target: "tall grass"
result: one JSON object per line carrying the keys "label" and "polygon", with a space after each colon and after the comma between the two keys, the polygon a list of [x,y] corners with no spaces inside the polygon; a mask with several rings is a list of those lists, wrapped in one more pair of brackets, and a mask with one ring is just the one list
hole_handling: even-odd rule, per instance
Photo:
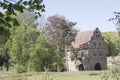
{"label": "tall grass", "polygon": [[[80,72],[35,72],[21,73],[12,73],[6,72],[2,73],[2,75],[0,75],[0,80],[96,80],[100,79],[100,76],[101,72],[97,71],[98,72],[92,71],[93,72],[89,71],[85,72],[87,71],[82,72],[84,71]],[[3,74],[5,76],[2,76]]]}
{"label": "tall grass", "polygon": [[101,76],[101,80],[120,80],[120,63],[119,65],[120,61],[119,62],[120,58],[119,60],[116,60],[113,56],[112,61],[112,65],[108,68],[111,69],[107,72],[104,72]]}

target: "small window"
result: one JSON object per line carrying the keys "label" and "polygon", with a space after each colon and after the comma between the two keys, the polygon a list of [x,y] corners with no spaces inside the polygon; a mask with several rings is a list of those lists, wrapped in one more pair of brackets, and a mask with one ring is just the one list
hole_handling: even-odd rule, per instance
{"label": "small window", "polygon": [[97,38],[99,38],[99,35],[96,35]]}
{"label": "small window", "polygon": [[103,53],[99,52],[99,55],[102,56],[102,54]]}
{"label": "small window", "polygon": [[96,46],[96,42],[93,42],[93,45]]}
{"label": "small window", "polygon": [[97,30],[96,33],[98,33]]}
{"label": "small window", "polygon": [[94,50],[93,52],[93,56],[96,56],[96,54]]}
{"label": "small window", "polygon": [[99,46],[101,46],[101,42],[99,42]]}
{"label": "small window", "polygon": [[98,37],[99,39],[99,34]]}

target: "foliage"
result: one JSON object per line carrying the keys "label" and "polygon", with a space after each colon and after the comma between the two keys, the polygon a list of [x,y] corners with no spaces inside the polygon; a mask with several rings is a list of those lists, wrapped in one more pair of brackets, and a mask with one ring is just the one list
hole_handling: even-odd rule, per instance
{"label": "foliage", "polygon": [[[74,31],[74,29],[72,29],[72,26],[75,25],[75,24],[66,20],[62,19],[60,21],[61,22],[55,32],[59,31],[59,33],[57,33],[57,35],[62,34],[61,39],[57,39],[55,40],[61,40],[61,42],[58,41],[59,44],[56,44],[53,46],[48,39],[48,37],[46,37],[46,33],[43,28],[45,27],[42,24],[40,32],[38,29],[38,23],[36,23],[37,19],[35,13],[40,15],[40,13],[35,10],[42,10],[39,12],[43,12],[44,10],[44,5],[41,3],[44,1],[40,0],[19,0],[14,2],[13,0],[9,1],[10,0],[2,0],[4,1],[0,1],[0,8],[1,6],[4,10],[4,13],[0,12],[0,19],[4,21],[5,22],[0,22],[1,25],[0,30],[1,33],[0,34],[1,41],[0,42],[0,61],[4,61],[0,63],[5,63],[1,66],[6,66],[7,69],[9,66],[14,68],[15,69],[20,73],[30,71],[47,71],[45,70],[54,71],[60,71],[64,70],[65,66],[64,63],[64,59],[63,54],[61,57],[61,52],[59,48],[62,48],[60,44],[64,45],[63,42],[63,38],[65,38],[65,36],[68,41],[71,38],[67,39],[67,36],[68,31]],[[62,30],[63,28],[63,32],[61,32]],[[6,63],[5,61],[3,60],[6,60]],[[57,48],[55,47],[58,46]],[[33,13],[31,13],[32,11]],[[34,12],[35,14],[33,14]],[[63,46],[63,50],[64,48]],[[62,20],[62,23],[61,21]],[[17,26],[19,27],[16,27]],[[70,37],[70,34],[69,35]],[[50,40],[50,37],[49,38]],[[5,58],[2,58],[3,57]]]}
{"label": "foliage", "polygon": [[[6,46],[9,50],[9,54],[11,58],[10,60],[13,67],[17,67],[16,68],[18,72],[23,72],[27,71],[28,66],[26,66],[28,63],[29,58],[29,54],[31,51],[31,47],[32,49],[33,45],[35,42],[37,38],[37,36],[40,34],[36,31],[36,27],[32,27],[32,26],[36,26],[36,24],[33,25],[34,22],[35,24],[35,19],[33,18],[32,17],[35,15],[28,13],[30,12],[26,12],[22,14],[19,13],[19,16],[17,17],[18,21],[20,21],[21,26],[17,27],[13,27],[9,30],[11,31],[10,39],[7,41]],[[24,21],[26,20],[24,19],[28,19],[31,18],[33,19],[31,19],[31,23],[29,20]],[[29,25],[30,23],[29,28],[27,24],[28,24],[28,22],[30,22]],[[26,14],[30,15],[29,16],[29,17],[27,16],[25,17]]]}
{"label": "foliage", "polygon": [[[11,34],[9,39],[8,39],[4,45],[5,45],[5,48],[7,48],[9,53],[10,59],[9,59],[11,66],[12,67],[18,71],[16,72],[23,73],[21,72],[32,71],[62,71],[64,69],[64,65],[63,58],[60,56],[59,56],[58,52],[55,47],[54,47],[50,44],[49,44],[47,39],[44,33],[45,33],[44,31],[40,31],[40,33],[37,29],[39,28],[37,28],[38,24],[36,23],[36,19],[34,15],[29,12],[25,11],[23,14],[19,13],[18,17],[17,18],[21,25],[17,27],[14,27],[10,28],[10,32]],[[43,30],[42,27],[41,30]]]}
{"label": "foliage", "polygon": [[[118,61],[116,62],[114,58],[115,57],[113,57],[112,62],[112,67],[109,73],[104,73],[101,78],[101,80],[119,80],[120,78],[120,70],[119,66],[120,66],[118,63],[120,62]],[[115,21],[115,23],[117,26],[117,28],[119,36],[120,38],[120,24],[119,26],[120,22],[120,12],[114,12],[114,15],[116,15],[108,20],[111,21]],[[115,40],[114,45],[111,45],[111,47],[113,46],[115,46],[112,50],[112,47],[111,49],[111,50],[116,51],[120,52],[120,45],[119,44],[120,40],[117,36],[117,38],[114,37],[113,39]],[[113,55],[112,53],[112,56],[116,55],[115,54],[115,51]],[[109,41],[110,42],[111,38]],[[110,44],[112,43],[108,43]],[[111,35],[110,34],[110,36],[111,36]],[[111,51],[111,52],[112,52],[113,51]],[[109,45],[109,46],[110,46],[110,45]]]}
{"label": "foliage", "polygon": [[[4,66],[8,72],[8,70],[10,65],[9,62],[9,57],[10,59],[9,55],[8,50],[5,46],[5,44],[9,38],[10,33],[9,32],[5,30],[6,31],[1,31],[0,34],[0,68],[2,69]],[[4,34],[1,34],[2,33]]]}
{"label": "foliage", "polygon": [[2,70],[4,66],[8,72],[10,64],[9,59],[10,57],[8,53],[8,49],[6,49],[4,45],[1,45],[0,48],[0,69]]}
{"label": "foliage", "polygon": [[120,61],[119,63],[119,57],[117,61],[117,59],[114,58],[116,57],[112,57],[112,65],[109,67],[111,67],[109,71],[110,72],[106,72],[102,73],[101,78],[101,80],[119,80],[120,78],[120,63],[119,65]]}
{"label": "foliage", "polygon": [[1,11],[0,14],[0,19],[2,20],[0,20],[2,24],[8,23],[5,25],[11,27],[12,25],[8,22],[13,22],[14,27],[15,26],[19,25],[17,20],[15,20],[17,19],[10,16],[13,15],[17,15],[16,11],[22,12],[23,14],[24,10],[26,10],[30,11],[36,14],[39,14],[40,16],[40,12],[46,11],[44,10],[44,6],[45,7],[43,3],[42,5],[43,0],[27,0],[29,1],[23,0],[4,0],[0,1],[0,7],[3,7],[1,8],[5,10],[5,14],[4,15]]}
{"label": "foliage", "polygon": [[[10,61],[11,61],[10,63],[16,63],[14,64],[19,63],[18,68],[27,69],[23,67],[23,63],[25,65],[27,59],[25,60],[26,55],[27,55],[29,54],[24,54],[25,57],[23,58],[21,54],[23,51],[23,53],[27,52],[27,48],[23,48],[26,47],[26,41],[27,43],[26,36],[28,35],[24,35],[24,30],[25,32],[24,28],[26,27],[23,27],[23,31],[22,28],[14,28],[16,27],[14,26],[18,26],[22,23],[18,22],[18,14],[22,13],[26,11],[28,11],[32,13],[37,14],[41,17],[41,12],[42,12],[46,11],[44,9],[45,7],[43,3],[42,5],[43,0],[26,0],[28,1],[24,0],[1,0],[0,3],[0,8],[2,9],[0,13],[0,50],[1,48],[0,54],[1,58],[0,56],[0,61],[2,65],[1,66],[5,65],[7,68],[8,71],[8,66],[10,65],[9,62]],[[13,60],[9,60],[9,55]],[[21,62],[22,66],[19,66]],[[37,18],[37,15],[36,14],[36,18]],[[26,26],[25,25],[22,25],[22,26]],[[33,19],[32,17],[31,21]],[[31,35],[27,36],[30,37],[30,36]],[[26,25],[27,26],[28,26],[30,25]],[[21,61],[24,60],[26,61]],[[30,16],[29,14],[28,16]],[[18,30],[20,29],[20,31]],[[25,39],[25,43],[24,41]],[[19,32],[16,32],[17,31]],[[19,42],[21,43],[18,43]],[[12,62],[13,61],[15,62]]]}
{"label": "foliage", "polygon": [[32,64],[30,65],[34,71],[45,71],[45,70],[50,68],[51,65],[54,61],[55,54],[52,48],[47,42],[44,36],[40,35],[36,41],[35,45],[35,49],[34,50],[32,54],[31,52],[31,58],[30,62],[32,62]]}
{"label": "foliage", "polygon": [[[43,0],[1,0],[0,2],[0,6],[2,10],[0,12],[0,36],[2,34],[6,34],[8,37],[10,34],[10,28],[13,26],[19,26],[20,24],[17,19],[17,18],[13,16],[17,16],[17,12],[23,13],[23,12],[27,10],[28,11],[40,16],[41,16],[41,12],[42,12],[46,11],[44,9],[45,7],[43,3],[42,5]],[[37,19],[37,16],[36,17]]]}
{"label": "foliage", "polygon": [[63,16],[55,15],[52,16],[47,19],[47,20],[45,28],[46,30],[46,34],[49,42],[56,50],[56,52],[58,56],[57,58],[58,58],[57,62],[54,64],[54,66],[55,64],[58,69],[59,70],[63,70],[61,71],[65,70],[64,67],[65,62],[64,61],[65,53],[65,49],[66,45],[71,45],[72,40],[73,41],[77,31],[72,27],[77,23],[72,22],[68,20]]}
{"label": "foliage", "polygon": [[52,16],[47,19],[46,28],[47,33],[48,37],[50,43],[58,48],[58,50],[60,50],[64,51],[65,47],[65,44],[71,44],[72,39],[73,40],[76,33],[76,31],[73,27],[76,23],[71,22],[66,19],[65,18],[64,16],[54,15]]}
{"label": "foliage", "polygon": [[108,52],[107,56],[115,56],[119,54],[120,52],[119,38],[118,34],[116,33],[118,32],[103,32],[102,34],[106,43],[107,43]]}

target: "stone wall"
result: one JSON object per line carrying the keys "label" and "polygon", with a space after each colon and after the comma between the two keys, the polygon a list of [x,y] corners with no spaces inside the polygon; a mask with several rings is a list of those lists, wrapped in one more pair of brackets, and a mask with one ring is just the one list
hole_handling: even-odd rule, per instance
{"label": "stone wall", "polygon": [[87,49],[81,50],[77,53],[79,55],[76,57],[83,59],[82,61],[78,59],[80,61],[76,61],[78,62],[77,65],[75,61],[71,61],[71,60],[70,56],[71,52],[68,52],[68,65],[69,71],[79,71],[79,69],[75,66],[80,65],[82,64],[84,68],[84,70],[106,70],[107,68],[107,60],[106,56],[107,52],[107,47],[102,36],[100,31],[97,29],[92,33],[94,34],[90,37],[88,38],[90,39],[88,43],[87,41]]}

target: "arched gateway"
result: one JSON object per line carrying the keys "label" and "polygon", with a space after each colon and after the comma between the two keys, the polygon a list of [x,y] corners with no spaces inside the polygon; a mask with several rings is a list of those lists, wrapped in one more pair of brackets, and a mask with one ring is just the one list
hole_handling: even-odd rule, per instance
{"label": "arched gateway", "polygon": [[81,63],[78,67],[79,71],[83,71],[84,69],[83,63],[82,65]]}
{"label": "arched gateway", "polygon": [[98,63],[96,63],[95,66],[95,70],[101,70],[101,65]]}

